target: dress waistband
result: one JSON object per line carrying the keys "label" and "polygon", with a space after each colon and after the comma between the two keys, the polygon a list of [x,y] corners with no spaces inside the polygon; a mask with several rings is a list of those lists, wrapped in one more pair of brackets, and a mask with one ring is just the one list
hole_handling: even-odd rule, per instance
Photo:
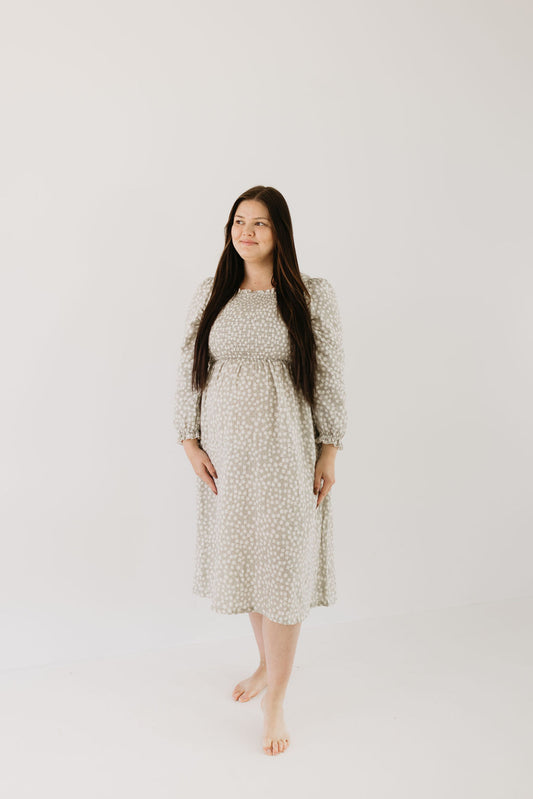
{"label": "dress waistband", "polygon": [[290,362],[285,359],[276,358],[264,356],[223,356],[215,359],[211,358],[211,363],[216,363],[226,361],[255,361],[259,362],[266,361],[277,363],[289,364]]}

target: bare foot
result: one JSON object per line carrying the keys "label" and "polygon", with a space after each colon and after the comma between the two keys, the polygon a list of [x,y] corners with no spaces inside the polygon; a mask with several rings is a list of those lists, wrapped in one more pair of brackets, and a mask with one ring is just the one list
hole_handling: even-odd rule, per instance
{"label": "bare foot", "polygon": [[232,697],[237,701],[243,702],[247,701],[258,694],[267,684],[267,678],[266,665],[261,663],[254,673],[248,678],[244,679],[236,685],[232,693]]}
{"label": "bare foot", "polygon": [[263,748],[266,754],[273,755],[284,752],[291,741],[285,724],[283,712],[283,706],[281,702],[270,702],[268,696],[268,689],[261,701],[261,707],[264,713],[264,729]]}

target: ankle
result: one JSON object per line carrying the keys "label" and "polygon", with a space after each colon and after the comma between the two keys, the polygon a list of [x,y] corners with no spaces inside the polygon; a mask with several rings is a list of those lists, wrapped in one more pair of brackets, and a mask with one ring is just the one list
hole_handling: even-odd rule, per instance
{"label": "ankle", "polygon": [[265,696],[265,701],[269,706],[279,708],[283,706],[285,696],[285,692],[280,692],[272,691],[268,686]]}

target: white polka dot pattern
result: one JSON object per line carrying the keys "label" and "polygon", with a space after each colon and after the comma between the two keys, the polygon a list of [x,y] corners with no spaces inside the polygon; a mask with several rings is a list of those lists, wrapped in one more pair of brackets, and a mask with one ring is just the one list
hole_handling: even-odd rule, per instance
{"label": "white polka dot pattern", "polygon": [[207,277],[198,285],[188,311],[179,367],[174,420],[180,444],[185,438],[197,438],[217,470],[217,495],[197,476],[197,533],[193,593],[211,599],[211,609],[223,613],[259,612],[282,625],[302,622],[312,606],[333,604],[336,600],[333,533],[332,490],[317,508],[313,488],[315,463],[323,443],[333,443],[342,450],[347,421],[344,380],[344,360],[341,319],[334,290],[328,280],[301,274],[311,296],[310,312],[317,345],[317,389],[313,409],[295,389],[289,370],[290,344],[287,328],[278,312],[275,288],[262,291],[240,289],[220,312],[211,329],[209,339],[209,370],[205,391],[198,393],[191,389],[194,344],[200,318],[210,295],[214,277]]}

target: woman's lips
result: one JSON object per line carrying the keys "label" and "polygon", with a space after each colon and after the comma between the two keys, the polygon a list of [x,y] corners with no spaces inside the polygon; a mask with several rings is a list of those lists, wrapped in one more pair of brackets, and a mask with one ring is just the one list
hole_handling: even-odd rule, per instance
{"label": "woman's lips", "polygon": [[240,241],[239,243],[247,246],[257,244],[254,242]]}

